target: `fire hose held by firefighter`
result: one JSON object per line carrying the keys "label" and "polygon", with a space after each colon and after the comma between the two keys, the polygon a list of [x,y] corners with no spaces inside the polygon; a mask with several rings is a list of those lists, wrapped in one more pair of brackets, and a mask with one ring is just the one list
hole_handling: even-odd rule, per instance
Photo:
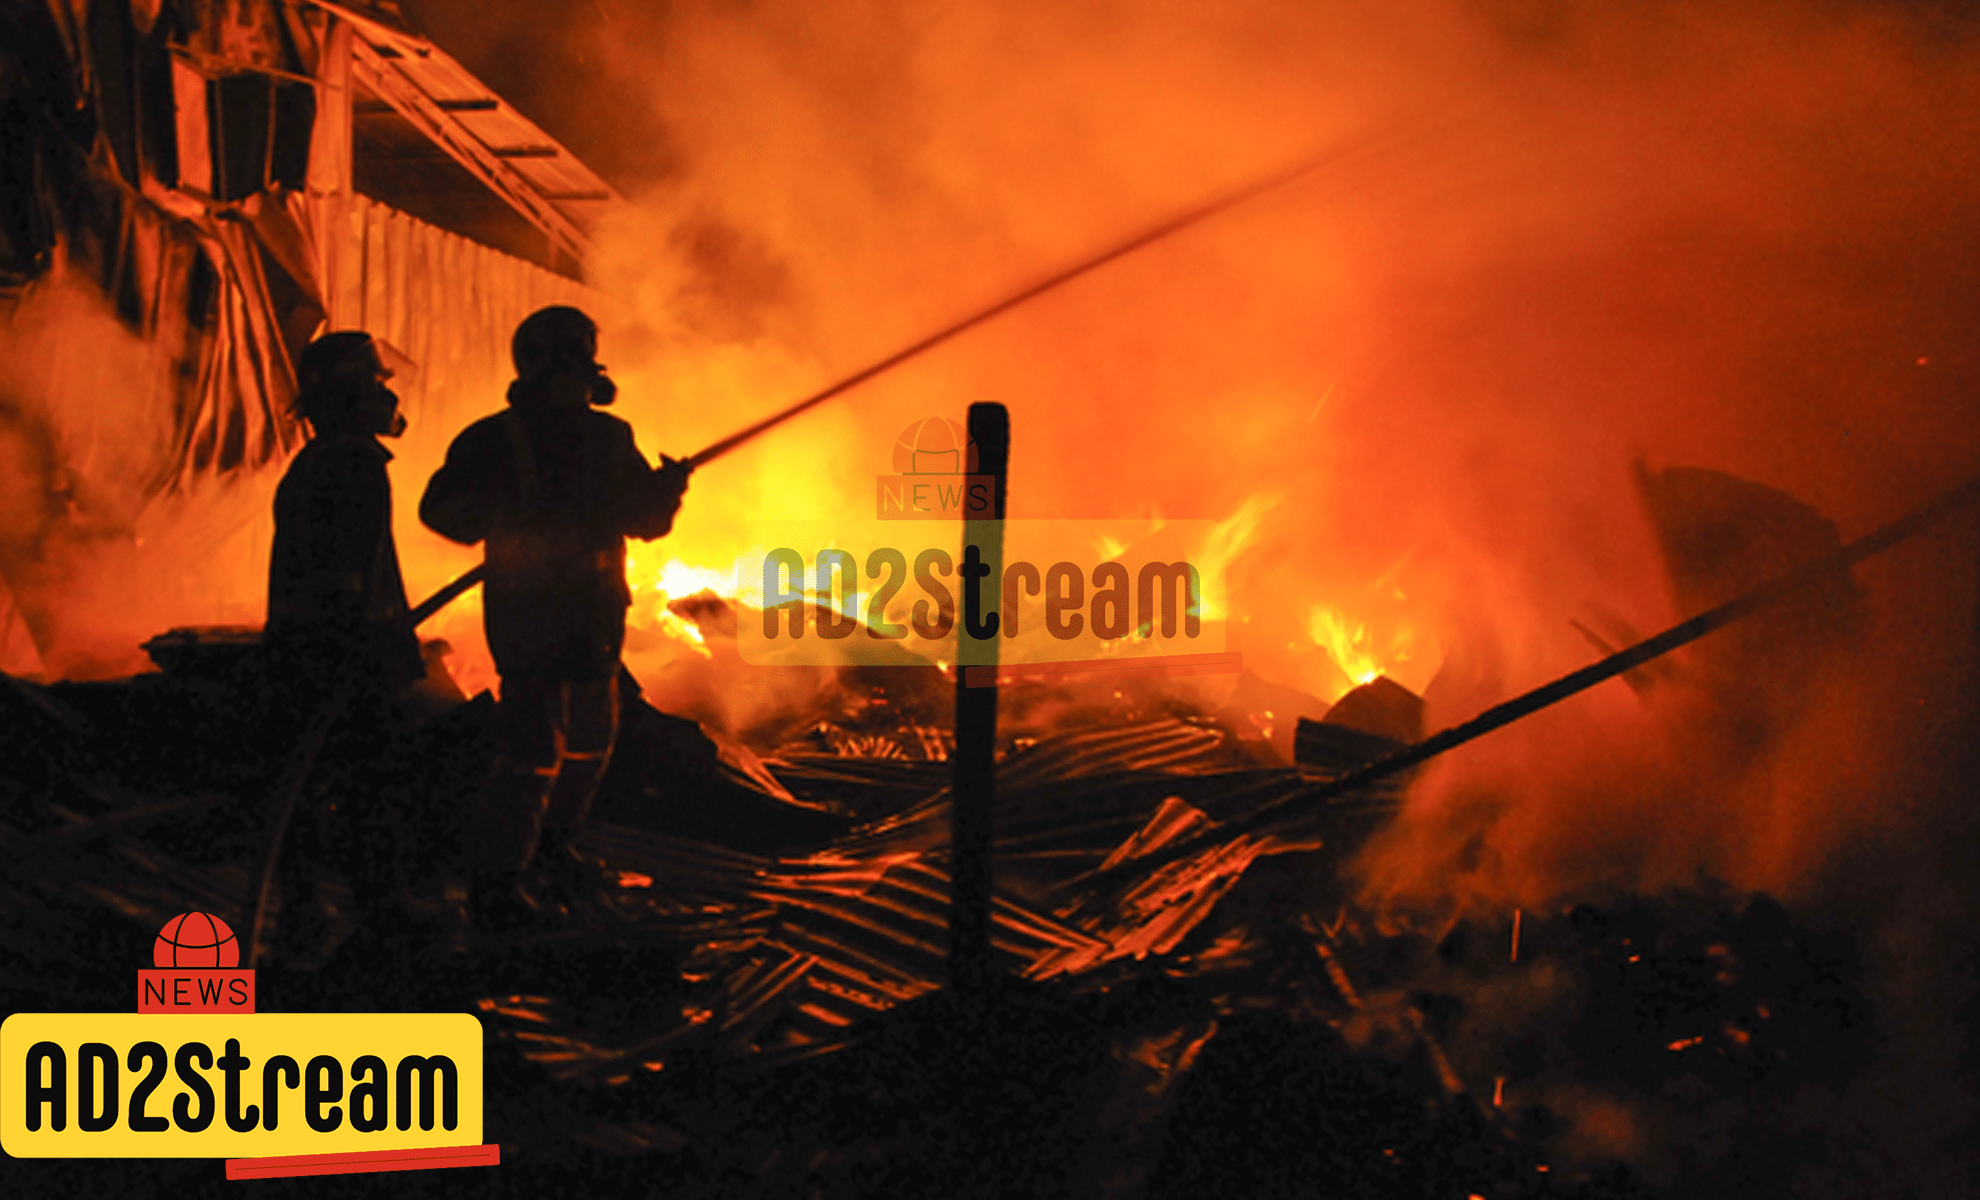
{"label": "fire hose held by firefighter", "polygon": [[[612,402],[616,389],[595,361],[596,326],[575,309],[549,309],[532,316],[518,330],[514,350],[518,374],[509,412],[477,423],[457,438],[421,505],[424,523],[463,545],[488,540],[486,559],[412,608],[408,621],[414,628],[477,585],[488,584],[484,607],[490,646],[504,685],[502,768],[490,799],[475,892],[490,905],[523,917],[514,884],[530,862],[545,855],[537,843],[546,836],[562,857],[604,770],[616,735],[616,697],[610,695],[626,677],[616,663],[624,626],[623,536],[658,537],[668,528],[689,474],[772,429],[1025,304],[1138,251],[1348,160],[1366,146],[1319,154],[1212,197],[1035,281],[682,460],[665,460],[657,472],[647,467],[623,422],[588,410]],[[628,524],[613,536],[559,545],[543,471],[541,438],[560,464],[584,453],[619,454],[626,473],[587,478],[603,495],[648,471],[634,499],[602,505],[625,519],[654,521],[652,534]],[[542,496],[523,507],[543,515],[543,524],[499,528],[489,499],[521,495],[524,479],[533,471]],[[527,580],[570,580],[568,612],[548,600],[556,589]],[[592,638],[562,641],[568,652],[540,648],[560,638],[572,639],[588,611]],[[587,435],[624,448],[620,451],[579,451]],[[531,627],[525,613],[560,611],[541,631]],[[584,521],[582,504],[569,510],[560,528],[572,529]],[[525,341],[532,356],[540,344],[549,358],[525,365]],[[574,547],[594,543],[589,560]],[[505,787],[517,798],[503,802],[497,794]],[[534,808],[519,797],[543,796]],[[573,782],[558,790],[567,770]],[[517,640],[503,649],[511,628]]]}
{"label": "fire hose held by firefighter", "polygon": [[458,544],[486,543],[484,613],[488,643],[502,682],[497,722],[497,759],[465,848],[473,878],[470,901],[476,923],[484,928],[514,926],[569,903],[600,868],[580,857],[572,845],[610,761],[618,732],[625,616],[631,600],[625,578],[625,538],[655,539],[669,533],[688,481],[689,467],[665,458],[656,470],[638,450],[630,424],[597,409],[611,403],[617,390],[597,360],[597,329],[589,317],[572,307],[550,307],[531,315],[516,329],[512,349],[517,375],[504,412],[476,422],[457,436],[423,496],[419,515],[427,526]]}

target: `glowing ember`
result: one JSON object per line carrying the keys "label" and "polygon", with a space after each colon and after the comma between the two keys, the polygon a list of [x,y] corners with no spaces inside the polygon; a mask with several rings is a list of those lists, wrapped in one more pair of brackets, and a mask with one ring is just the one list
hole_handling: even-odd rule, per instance
{"label": "glowing ember", "polygon": [[705,639],[698,625],[677,615],[662,606],[654,615],[649,627],[669,637],[687,644],[697,650],[705,657],[709,656],[705,643]]}

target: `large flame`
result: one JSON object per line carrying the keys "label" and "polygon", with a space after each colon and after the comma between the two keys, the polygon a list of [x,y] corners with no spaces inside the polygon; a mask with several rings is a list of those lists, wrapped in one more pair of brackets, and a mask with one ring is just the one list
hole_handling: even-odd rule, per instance
{"label": "large flame", "polygon": [[[668,602],[707,592],[729,599],[735,595],[734,570],[694,565],[668,553],[665,542],[645,543],[635,542],[628,545],[627,578],[633,601],[627,617],[630,623],[671,627],[670,621],[676,620],[667,608]],[[697,632],[692,639],[698,643],[701,639]]]}

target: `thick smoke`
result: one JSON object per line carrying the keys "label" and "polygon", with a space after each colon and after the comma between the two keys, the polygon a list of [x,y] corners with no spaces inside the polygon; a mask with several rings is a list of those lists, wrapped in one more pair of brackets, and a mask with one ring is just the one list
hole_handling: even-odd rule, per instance
{"label": "thick smoke", "polygon": [[0,384],[0,670],[70,679],[126,674],[146,665],[137,644],[174,624],[257,623],[262,613],[273,479],[238,473],[162,494],[156,484],[172,469],[172,399],[157,382],[157,349],[123,327],[92,287],[57,268],[10,299],[0,333],[0,361],[8,365]]}
{"label": "thick smoke", "polygon": [[[608,234],[598,282],[629,302],[606,341],[646,445],[684,452],[1185,205],[1319,151],[1340,154],[1307,180],[1110,267],[865,388],[698,476],[670,552],[706,566],[730,561],[739,523],[762,511],[820,515],[864,504],[896,432],[913,420],[997,399],[1013,413],[1012,515],[1267,515],[1232,573],[1247,666],[1270,681],[1333,696],[1345,680],[1322,647],[1330,630],[1362,630],[1357,647],[1430,699],[1433,728],[1585,663],[1598,653],[1571,620],[1617,641],[1679,617],[1631,467],[1703,466],[1801,498],[1853,538],[1980,469],[1980,366],[1973,349],[1980,250],[1980,74],[1970,26],[1937,12],[1882,4],[1046,4],[668,5],[661,16],[602,0],[558,35],[585,45],[586,71],[538,92],[546,125],[585,131],[601,161],[627,161],[638,214]],[[1879,930],[1881,985],[1917,1037],[1893,1053],[1882,1087],[1908,1088],[1951,1022],[1948,986],[1922,954],[1973,908],[1962,859],[1924,851],[1968,832],[1947,779],[1973,664],[1973,524],[1968,519],[1858,569],[1868,620],[1858,638],[1820,652],[1790,693],[1759,696],[1756,737],[1731,736],[1703,644],[1641,698],[1618,682],[1452,757],[1419,781],[1410,811],[1360,865],[1369,899],[1444,915],[1554,904],[1602,888],[1658,889],[1715,877]],[[542,79],[515,36],[485,34],[500,52],[482,69]],[[518,5],[492,28],[533,29],[538,10]],[[443,35],[456,5],[414,6]]]}
{"label": "thick smoke", "polygon": [[[901,427],[988,398],[1011,408],[1013,516],[1266,513],[1233,570],[1238,646],[1263,678],[1330,696],[1345,687],[1328,632],[1361,630],[1355,649],[1431,698],[1434,727],[1588,661],[1596,651],[1573,626],[1651,632],[1676,617],[1631,464],[1721,469],[1800,496],[1852,537],[1961,479],[1980,462],[1970,333],[1979,171],[1973,52],[1960,28],[1883,6],[1278,5],[679,5],[660,15],[603,2],[558,29],[585,69],[558,74],[522,53],[533,9],[476,34],[498,87],[506,70],[544,106],[538,117],[626,171],[638,211],[607,236],[596,283],[626,301],[605,342],[645,445],[682,453],[1199,199],[1315,153],[1334,155],[1308,178],[1035,302],[704,471],[667,551],[700,566],[729,563],[750,516],[859,511]],[[1971,639],[1968,535],[1952,529],[1859,570],[1876,621],[1751,768],[1731,772],[1708,751],[1714,715],[1662,699],[1648,708],[1618,684],[1451,760],[1420,787],[1424,807],[1369,872],[1381,895],[1537,901],[1599,880],[1651,888],[1705,873],[1786,893],[1813,884],[1836,853],[1889,825],[1929,776],[1903,765],[1940,761]],[[444,38],[452,9],[427,3],[415,11]]]}

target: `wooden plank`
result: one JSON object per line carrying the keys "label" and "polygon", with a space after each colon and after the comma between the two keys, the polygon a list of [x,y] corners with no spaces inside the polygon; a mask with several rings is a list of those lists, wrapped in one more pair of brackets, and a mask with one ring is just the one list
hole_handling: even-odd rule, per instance
{"label": "wooden plank", "polygon": [[583,262],[591,247],[590,239],[501,156],[470,133],[436,100],[424,92],[397,64],[364,37],[353,38],[353,77],[360,85],[392,106],[405,119],[529,221],[545,232],[555,248]]}

